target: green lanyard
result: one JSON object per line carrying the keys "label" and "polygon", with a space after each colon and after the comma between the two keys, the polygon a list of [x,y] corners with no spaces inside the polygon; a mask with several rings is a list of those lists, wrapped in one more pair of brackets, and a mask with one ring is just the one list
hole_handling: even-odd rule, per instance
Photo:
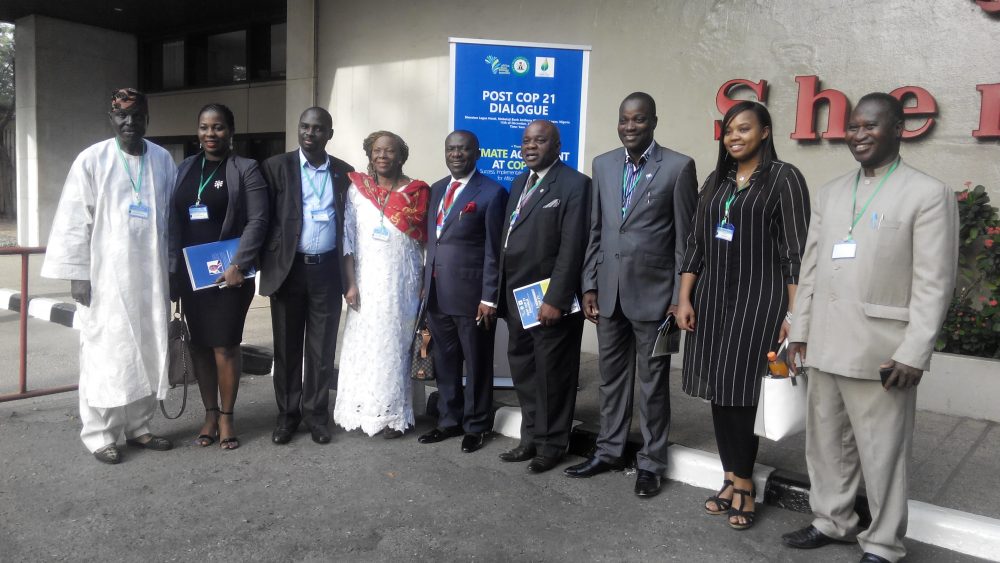
{"label": "green lanyard", "polygon": [[746,188],[739,188],[734,182],[734,193],[730,195],[727,199],[725,203],[724,216],[722,221],[722,225],[726,225],[729,224],[730,209],[731,205],[736,198],[741,192],[745,191]]}
{"label": "green lanyard", "polygon": [[120,145],[118,138],[116,136],[116,144],[118,151],[131,184],[134,194],[134,202],[137,204],[141,204],[141,188],[144,175],[145,165],[146,161],[145,156],[145,149],[140,159],[140,169],[138,179],[138,183],[133,179],[131,171]]}
{"label": "green lanyard", "polygon": [[[318,207],[322,207],[322,200],[329,177],[329,169],[325,170],[316,169],[316,173],[311,177],[308,173],[308,168],[306,168],[306,178],[310,185],[312,191],[317,199]],[[314,175],[321,173],[325,173],[319,192],[317,190],[314,181]]]}
{"label": "green lanyard", "polygon": [[202,193],[208,184],[221,167],[224,162],[220,162],[216,169],[211,173],[207,179],[204,178],[204,171],[207,158],[203,157],[201,167],[200,182],[195,203],[196,207],[201,205],[201,197]]}
{"label": "green lanyard", "polygon": [[[897,158],[886,174],[880,181],[875,190],[865,203],[861,211],[857,212],[848,231],[847,240],[851,240],[854,227],[856,226],[865,213],[869,205],[883,186],[886,181],[892,174],[898,166],[901,159]],[[862,171],[860,169],[857,174],[854,186],[852,200],[852,213],[856,213],[857,191]]]}

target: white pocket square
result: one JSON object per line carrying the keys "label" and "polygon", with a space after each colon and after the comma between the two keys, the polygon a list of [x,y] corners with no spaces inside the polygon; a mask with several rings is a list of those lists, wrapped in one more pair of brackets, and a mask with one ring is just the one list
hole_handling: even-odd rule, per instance
{"label": "white pocket square", "polygon": [[547,209],[554,208],[558,207],[560,205],[560,201],[559,199],[555,199],[549,203],[544,206],[543,205],[543,209]]}

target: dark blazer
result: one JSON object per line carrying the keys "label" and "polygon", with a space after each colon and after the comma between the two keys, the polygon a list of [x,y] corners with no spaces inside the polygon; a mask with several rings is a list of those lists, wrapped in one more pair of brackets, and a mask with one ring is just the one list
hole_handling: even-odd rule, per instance
{"label": "dark blazer", "polygon": [[[267,183],[272,213],[270,231],[261,253],[260,295],[269,296],[276,292],[284,282],[291,268],[301,234],[302,222],[302,193],[300,149],[268,158],[261,167]],[[342,160],[329,155],[331,179],[334,190],[337,250],[342,250],[345,196],[350,183],[347,174],[355,169]]]}
{"label": "dark blazer", "polygon": [[[256,161],[231,154],[226,165],[226,184],[228,192],[228,205],[219,240],[226,240],[239,237],[240,242],[237,253],[231,261],[241,267],[258,266],[258,255],[267,234],[269,219],[269,203],[267,195],[267,186]],[[184,160],[179,166],[176,183],[171,198],[169,226],[169,269],[171,273],[177,273],[183,269],[183,257],[181,251],[181,232],[178,214],[173,209],[173,199],[178,187],[193,166],[199,161],[204,153],[199,153]]]}
{"label": "dark blazer", "polygon": [[687,156],[654,144],[624,216],[621,211],[623,173],[625,164],[625,149],[621,147],[594,158],[590,232],[582,283],[583,292],[597,291],[599,309],[606,316],[611,316],[618,301],[627,319],[639,321],[659,321],[663,319],[669,305],[678,303],[679,273],[698,198],[698,187],[694,161]]}
{"label": "dark blazer", "polygon": [[513,182],[504,218],[503,240],[507,240],[506,248],[501,252],[500,267],[503,274],[501,288],[500,315],[508,315],[505,304],[511,290],[551,277],[543,302],[566,312],[571,308],[574,297],[580,298],[580,283],[589,226],[590,178],[557,160],[543,179],[537,191],[521,211],[517,222],[511,230],[509,221],[531,171],[520,174]]}
{"label": "dark blazer", "polygon": [[[497,304],[499,277],[498,261],[508,195],[505,188],[477,171],[472,176],[454,203],[451,212],[444,222],[440,239],[436,232],[437,210],[453,179],[450,175],[433,184],[427,216],[428,236],[423,287],[430,288],[432,280],[436,286],[437,306],[443,314],[459,316],[476,316],[480,301]],[[474,211],[464,211],[473,205]]]}

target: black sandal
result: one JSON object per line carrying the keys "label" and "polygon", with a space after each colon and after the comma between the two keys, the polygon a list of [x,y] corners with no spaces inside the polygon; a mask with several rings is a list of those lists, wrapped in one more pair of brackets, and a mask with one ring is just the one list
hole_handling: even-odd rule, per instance
{"label": "black sandal", "polygon": [[[728,522],[730,527],[736,530],[745,530],[750,528],[754,525],[755,511],[748,511],[731,507],[728,512],[729,520]],[[734,488],[734,501],[737,494],[741,497],[741,507],[745,507],[747,502],[747,497],[754,498],[750,491]],[[746,521],[742,523],[737,522],[733,522],[732,517],[743,517]]]}
{"label": "black sandal", "polygon": [[[721,515],[727,513],[731,507],[732,499],[721,498],[721,495],[728,489],[734,485],[733,481],[726,479],[722,487],[717,494],[706,499],[704,508],[707,514],[714,515]],[[708,507],[708,502],[714,502],[718,508],[717,510],[713,510]]]}
{"label": "black sandal", "polygon": [[[220,439],[220,447],[224,450],[234,450],[240,447],[239,439],[235,436],[226,438]],[[219,410],[220,416],[224,415],[232,417],[233,412],[227,412]]]}
{"label": "black sandal", "polygon": [[[195,439],[195,443],[201,447],[207,447],[211,445],[215,442],[215,437],[210,435],[205,434],[201,434]],[[205,408],[206,413],[214,411],[216,412],[220,412],[219,407],[214,407],[210,408]]]}

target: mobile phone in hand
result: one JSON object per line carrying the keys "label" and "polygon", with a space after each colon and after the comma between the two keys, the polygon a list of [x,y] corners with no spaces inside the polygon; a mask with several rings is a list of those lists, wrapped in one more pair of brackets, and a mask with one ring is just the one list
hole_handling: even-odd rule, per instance
{"label": "mobile phone in hand", "polygon": [[883,388],[885,386],[888,378],[891,374],[894,368],[892,367],[888,367],[879,369],[879,374]]}

